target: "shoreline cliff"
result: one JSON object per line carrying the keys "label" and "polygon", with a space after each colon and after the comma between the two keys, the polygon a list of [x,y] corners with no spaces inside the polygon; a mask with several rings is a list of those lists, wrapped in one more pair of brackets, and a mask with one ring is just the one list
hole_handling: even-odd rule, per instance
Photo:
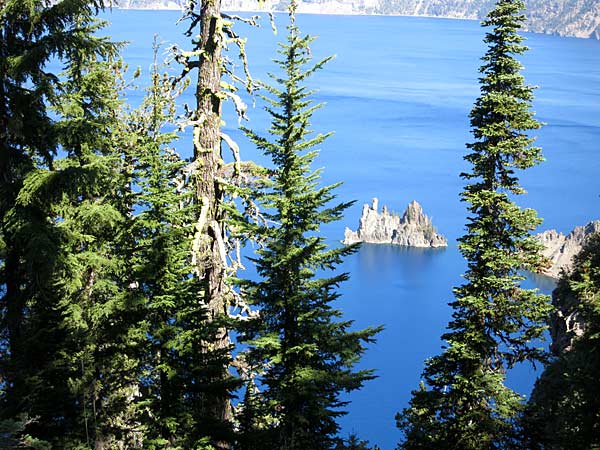
{"label": "shoreline cliff", "polygon": [[[493,0],[454,0],[450,2],[445,0],[299,0],[298,13],[356,15],[379,15],[448,18],[472,20],[482,20],[493,5]],[[567,0],[525,0],[528,19],[526,26],[529,32],[583,38],[600,39],[600,2],[574,2]],[[266,0],[259,5],[253,0],[223,0],[223,10],[251,12],[262,11],[284,12],[288,3],[286,0]],[[186,0],[118,0],[116,7],[124,9],[181,9]]]}
{"label": "shoreline cliff", "polygon": [[371,205],[364,204],[357,231],[346,228],[344,234],[344,243],[349,244],[360,242],[380,244],[389,244],[403,246],[427,248],[444,247],[448,245],[445,237],[438,233],[432,223],[430,218],[425,215],[421,206],[415,200],[409,204],[402,216],[390,212],[385,205],[380,213],[378,209],[378,199],[374,198]]}
{"label": "shoreline cliff", "polygon": [[572,267],[573,257],[580,252],[590,235],[594,233],[600,233],[600,220],[590,222],[586,225],[577,227],[567,235],[559,233],[555,230],[548,230],[538,234],[536,237],[544,246],[543,254],[552,264],[541,274],[557,279],[559,278],[562,270],[570,271]]}

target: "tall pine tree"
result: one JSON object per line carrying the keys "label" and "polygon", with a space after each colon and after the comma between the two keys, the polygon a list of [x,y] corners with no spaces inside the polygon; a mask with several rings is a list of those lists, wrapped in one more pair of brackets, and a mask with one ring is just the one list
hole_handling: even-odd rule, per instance
{"label": "tall pine tree", "polygon": [[0,84],[0,160],[0,232],[3,243],[1,271],[2,356],[0,370],[4,390],[1,400],[1,416],[5,418],[21,417],[21,422],[27,425],[23,431],[48,440],[68,434],[72,398],[65,369],[59,363],[67,332],[62,326],[63,316],[57,305],[59,298],[55,289],[55,276],[61,264],[63,234],[57,225],[61,219],[52,209],[63,190],[38,189],[48,173],[55,171],[55,158],[57,150],[67,137],[48,110],[62,103],[63,81],[46,67],[52,57],[73,68],[83,59],[114,54],[115,45],[93,34],[98,30],[93,15],[104,5],[102,1],[84,1],[54,2],[37,0],[19,1],[7,0],[0,5],[0,70],[2,77]]}
{"label": "tall pine tree", "polygon": [[364,350],[364,343],[371,342],[378,330],[370,328],[351,332],[351,322],[342,320],[342,313],[334,308],[333,303],[339,296],[335,289],[349,277],[344,272],[326,277],[321,273],[333,270],[355,247],[328,248],[324,237],[317,235],[322,225],[340,219],[348,203],[329,205],[335,198],[334,190],[339,184],[319,187],[320,172],[310,168],[318,153],[314,148],[323,142],[330,134],[311,135],[310,120],[313,112],[321,106],[313,104],[310,98],[312,92],[302,85],[308,77],[323,66],[329,58],[308,67],[311,59],[309,49],[312,37],[302,36],[295,22],[295,2],[291,3],[287,42],[279,50],[282,59],[276,61],[282,72],[281,77],[273,76],[276,86],[263,85],[271,96],[265,98],[272,121],[270,132],[272,139],[262,137],[254,131],[245,130],[254,144],[273,160],[272,183],[258,194],[258,199],[263,208],[266,224],[257,231],[264,243],[254,260],[260,280],[242,283],[248,298],[260,311],[260,317],[250,321],[242,336],[244,344],[249,346],[246,358],[249,368],[265,368],[249,386],[245,401],[240,449],[314,450],[334,448],[339,427],[336,419],[344,414],[341,393],[357,389],[374,375],[368,370],[356,371],[353,367]]}
{"label": "tall pine tree", "polygon": [[164,131],[174,126],[177,99],[181,86],[173,85],[169,74],[160,74],[156,60],[158,48],[155,45],[155,63],[152,69],[150,86],[141,106],[130,113],[127,122],[132,137],[127,153],[131,161],[133,190],[133,210],[130,223],[132,286],[129,295],[131,303],[143,305],[144,316],[139,328],[144,340],[137,350],[143,371],[141,381],[139,406],[142,410],[145,436],[143,448],[198,448],[207,434],[201,414],[203,410],[204,358],[200,344],[211,337],[203,325],[206,318],[206,310],[203,304],[201,284],[191,263],[192,239],[194,232],[194,186],[184,171],[190,162],[182,159],[172,147],[177,133]]}
{"label": "tall pine tree", "polygon": [[141,304],[131,302],[128,292],[133,281],[130,262],[130,238],[127,226],[132,205],[128,193],[129,178],[125,148],[135,135],[123,126],[123,106],[120,98],[122,85],[123,68],[119,61],[83,57],[69,67],[60,105],[56,108],[61,118],[59,125],[61,145],[66,157],[56,160],[54,171],[40,172],[37,185],[38,190],[54,190],[58,196],[52,209],[61,237],[61,259],[54,278],[54,287],[59,297],[56,307],[63,319],[61,328],[66,332],[59,362],[68,380],[73,403],[72,410],[64,416],[72,429],[63,435],[62,445],[69,447],[81,446],[122,448],[136,446],[141,438],[134,402],[139,392],[138,384],[140,369],[134,349],[145,340],[136,330],[143,314]]}
{"label": "tall pine tree", "polygon": [[512,448],[518,439],[514,421],[523,407],[523,398],[505,386],[506,371],[516,363],[528,360],[537,361],[543,352],[533,346],[546,327],[545,322],[550,308],[547,297],[521,287],[522,269],[535,269],[542,263],[538,244],[530,233],[540,222],[534,210],[521,208],[512,200],[524,192],[515,171],[529,168],[542,160],[540,149],[531,145],[534,140],[528,133],[540,127],[530,110],[533,88],[526,85],[520,71],[523,67],[514,57],[527,51],[519,32],[525,19],[522,13],[525,4],[519,0],[499,0],[482,25],[493,28],[486,34],[485,41],[489,46],[481,68],[481,93],[470,115],[475,141],[467,146],[470,151],[465,158],[471,165],[471,171],[460,175],[468,182],[461,198],[468,204],[467,234],[460,239],[460,249],[468,264],[464,285],[454,289],[453,313],[448,332],[441,337],[448,343],[442,354],[427,361],[420,390],[414,391],[409,407],[396,417],[405,437],[399,448],[407,450],[432,448],[462,450]]}

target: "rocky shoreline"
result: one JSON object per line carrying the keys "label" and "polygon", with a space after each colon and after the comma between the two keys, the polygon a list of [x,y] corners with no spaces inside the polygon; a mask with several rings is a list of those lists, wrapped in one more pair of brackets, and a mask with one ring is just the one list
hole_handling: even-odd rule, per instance
{"label": "rocky shoreline", "polygon": [[384,205],[380,214],[378,210],[378,199],[374,198],[371,205],[364,204],[357,231],[346,228],[344,235],[344,243],[349,244],[360,242],[427,248],[444,247],[448,245],[445,237],[438,233],[433,225],[430,218],[425,215],[421,206],[415,200],[409,204],[402,216],[391,212]]}
{"label": "rocky shoreline", "polygon": [[[298,13],[357,15],[390,15],[480,20],[484,18],[490,6],[490,0],[454,0],[450,3],[445,0],[405,0],[399,1],[379,0],[299,0]],[[528,20],[526,26],[529,32],[586,38],[600,39],[600,2],[571,2],[567,0],[526,0]],[[225,11],[285,11],[288,2],[280,0],[265,0],[261,2],[242,0],[223,0],[222,6]],[[181,9],[186,0],[118,0],[116,7],[126,9]]]}
{"label": "rocky shoreline", "polygon": [[559,233],[555,230],[548,230],[541,233],[536,236],[539,241],[544,245],[543,255],[549,260],[551,264],[542,274],[556,279],[560,277],[561,272],[563,269],[567,271],[571,270],[573,257],[580,252],[588,237],[593,233],[600,233],[600,220],[590,222],[586,225],[577,227],[567,235]]}

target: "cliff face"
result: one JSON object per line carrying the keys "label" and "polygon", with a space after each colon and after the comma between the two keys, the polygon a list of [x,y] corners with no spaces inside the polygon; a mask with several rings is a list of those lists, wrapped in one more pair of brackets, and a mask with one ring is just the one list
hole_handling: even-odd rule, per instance
{"label": "cliff face", "polygon": [[[589,37],[600,38],[600,3],[596,0],[525,0],[528,18],[527,29],[533,32],[588,38]],[[495,4],[495,0],[379,0],[378,5],[373,12],[417,16],[427,16],[472,19],[483,19]]]}
{"label": "cliff face", "polygon": [[184,0],[115,0],[116,6],[123,9],[145,9],[168,10],[181,10],[185,2]]}
{"label": "cliff face", "polygon": [[[298,12],[322,14],[380,14],[471,19],[483,19],[494,5],[495,0],[303,0],[299,0]],[[527,27],[529,31],[541,33],[600,39],[600,2],[596,0],[525,0],[528,18]],[[245,11],[266,10],[284,11],[289,0],[265,0],[260,4],[254,0],[223,0],[223,9],[228,10]],[[179,9],[187,0],[117,0],[118,6],[122,8],[167,9]]]}
{"label": "cliff face", "polygon": [[541,33],[556,34],[563,36],[572,36],[576,37],[600,39],[600,2],[597,0],[525,0],[528,7],[528,27],[530,31]]}
{"label": "cliff face", "polygon": [[553,355],[558,356],[567,351],[571,350],[574,341],[585,333],[586,326],[584,320],[581,318],[579,301],[573,294],[562,289],[555,289],[552,294],[552,303],[555,308],[550,320],[550,328],[551,342],[550,349]]}
{"label": "cliff face", "polygon": [[344,243],[349,244],[357,242],[362,242],[384,244],[390,244],[415,247],[447,247],[447,241],[445,237],[437,233],[429,218],[424,214],[421,206],[415,201],[410,203],[402,216],[389,212],[385,205],[380,214],[378,210],[378,201],[375,197],[371,206],[365,203],[359,222],[359,226],[356,232],[346,228],[345,232]]}
{"label": "cliff face", "polygon": [[[571,256],[568,261],[570,270],[565,277],[561,278],[552,294],[552,301],[555,311],[551,316],[550,329],[552,340],[551,350],[554,355],[558,356],[571,349],[574,341],[583,336],[589,327],[598,323],[598,315],[600,303],[598,292],[600,278],[597,274],[600,260],[600,221],[595,221],[583,226],[575,228],[568,236],[558,235],[557,242],[563,242],[563,247],[567,249],[567,253]],[[573,260],[574,255],[578,258]]]}
{"label": "cliff face", "polygon": [[544,245],[545,249],[543,252],[544,256],[550,260],[552,265],[543,273],[554,278],[558,278],[562,269],[571,270],[573,257],[580,252],[589,237],[593,233],[600,233],[600,220],[591,222],[584,226],[577,227],[570,233],[566,236],[554,230],[545,231],[537,235],[538,240]]}
{"label": "cliff face", "polygon": [[535,448],[554,449],[585,449],[600,448],[600,415],[600,400],[598,385],[600,369],[600,267],[600,234],[589,235],[581,252],[575,256],[572,272],[560,279],[553,293],[553,304],[555,311],[551,314],[550,331],[552,338],[551,350],[554,357],[547,361],[543,372],[536,382],[523,418],[524,434],[536,442]]}

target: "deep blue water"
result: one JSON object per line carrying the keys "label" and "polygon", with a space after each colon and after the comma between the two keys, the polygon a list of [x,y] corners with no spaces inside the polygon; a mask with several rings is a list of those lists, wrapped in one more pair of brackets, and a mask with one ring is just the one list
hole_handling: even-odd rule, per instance
{"label": "deep blue water", "polygon": [[[393,210],[401,212],[411,200],[417,199],[451,243],[446,250],[428,250],[366,245],[340,268],[351,273],[351,280],[342,287],[341,309],[360,326],[385,324],[377,344],[369,349],[361,365],[377,369],[378,378],[350,396],[349,415],[341,420],[345,432],[354,432],[387,450],[391,450],[400,437],[394,426],[394,414],[406,405],[412,389],[417,387],[425,359],[440,352],[440,337],[451,313],[446,303],[452,300],[452,287],[460,283],[465,264],[454,242],[463,233],[466,211],[458,196],[464,184],[458,175],[464,168],[465,142],[470,141],[468,115],[478,93],[477,70],[485,48],[482,41],[484,31],[473,21],[398,17],[323,16],[299,15],[297,22],[304,31],[320,37],[311,48],[316,59],[335,53],[336,58],[309,82],[317,89],[316,100],[326,102],[326,106],[315,114],[312,125],[319,132],[334,130],[336,134],[324,144],[316,165],[324,168],[324,183],[344,181],[338,191],[340,200],[357,200],[343,222],[322,228],[333,244],[342,237],[344,225],[356,228],[362,205],[376,196]],[[600,41],[527,34],[530,51],[523,59],[528,83],[539,86],[534,104],[538,119],[548,124],[537,133],[547,161],[521,177],[529,194],[519,200],[522,205],[536,208],[545,221],[540,229],[553,228],[565,232],[600,216],[600,157]],[[130,65],[147,71],[151,62],[151,42],[155,32],[167,43],[184,42],[182,26],[175,26],[179,12],[116,11],[106,16],[112,23],[109,32],[114,38],[131,42],[123,54]],[[265,17],[261,29],[238,26],[238,33],[248,37],[248,53],[253,77],[264,80],[266,71],[270,71],[277,40],[285,36],[285,16],[278,16],[279,35],[274,36]],[[525,366],[510,374],[510,385],[526,396],[537,374]],[[244,159],[261,159],[235,129],[237,121],[230,110],[226,116],[228,132],[240,142]],[[259,108],[249,109],[250,125],[259,131],[267,126],[266,115]],[[540,277],[527,283],[550,293],[553,283]],[[189,139],[183,137],[179,149],[186,156],[191,152]]]}

